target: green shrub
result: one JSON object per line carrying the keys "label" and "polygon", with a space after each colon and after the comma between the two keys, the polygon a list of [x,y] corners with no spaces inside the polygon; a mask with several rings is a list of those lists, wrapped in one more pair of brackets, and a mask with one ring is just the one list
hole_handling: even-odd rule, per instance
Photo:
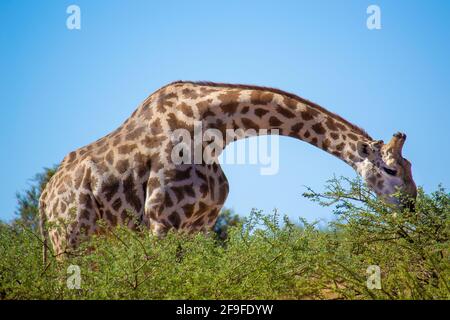
{"label": "green shrub", "polygon": [[[450,196],[441,188],[429,195],[420,190],[416,205],[416,212],[400,211],[375,199],[359,180],[334,179],[328,184],[326,193],[321,194],[310,191],[304,195],[324,206],[334,206],[336,218],[325,230],[303,220],[296,224],[275,212],[267,216],[254,210],[245,221],[231,220],[236,225],[226,229],[226,237],[199,234],[191,236],[170,232],[165,239],[157,239],[144,230],[134,232],[122,227],[111,229],[107,236],[95,237],[85,243],[69,257],[59,262],[51,256],[48,265],[42,266],[40,237],[30,228],[16,225],[0,225],[0,298],[5,299],[338,299],[449,299],[450,266],[448,257]],[[367,288],[367,267],[377,265],[381,271],[381,289]],[[80,266],[81,289],[69,289],[67,285],[74,277],[70,265]]]}

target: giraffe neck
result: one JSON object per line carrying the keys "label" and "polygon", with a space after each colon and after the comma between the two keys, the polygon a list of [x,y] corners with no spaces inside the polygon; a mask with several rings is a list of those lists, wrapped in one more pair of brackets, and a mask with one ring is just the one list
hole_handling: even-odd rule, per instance
{"label": "giraffe neck", "polygon": [[198,105],[201,116],[209,128],[215,128],[220,130],[225,134],[226,129],[242,130],[254,129],[258,135],[261,129],[269,130],[278,129],[280,135],[293,137],[313,145],[337,157],[356,169],[363,160],[357,153],[357,141],[369,142],[373,141],[367,133],[340,117],[313,103],[296,96],[274,89],[255,87],[224,85],[214,85],[208,95],[202,98]]}

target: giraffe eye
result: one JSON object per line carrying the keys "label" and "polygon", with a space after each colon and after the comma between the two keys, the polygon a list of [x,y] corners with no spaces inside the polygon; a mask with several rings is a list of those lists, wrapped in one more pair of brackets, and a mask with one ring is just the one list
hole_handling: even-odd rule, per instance
{"label": "giraffe eye", "polygon": [[388,174],[394,176],[397,174],[397,171],[395,170],[384,167],[383,166],[383,170]]}

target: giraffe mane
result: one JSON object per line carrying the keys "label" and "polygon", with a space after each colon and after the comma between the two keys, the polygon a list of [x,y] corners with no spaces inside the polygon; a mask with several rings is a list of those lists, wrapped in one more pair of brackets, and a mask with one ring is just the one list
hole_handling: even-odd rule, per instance
{"label": "giraffe mane", "polygon": [[277,88],[254,85],[242,84],[236,84],[222,83],[207,81],[185,81],[180,80],[170,83],[169,85],[182,83],[198,85],[216,87],[232,88],[241,89],[269,91],[269,92],[282,95],[293,99],[314,108],[330,117],[343,123],[353,130],[355,132],[360,134],[370,140],[374,140],[365,130],[358,126],[352,123],[335,113],[331,112],[323,107],[313,102],[303,98],[295,94],[288,92],[282,90]]}

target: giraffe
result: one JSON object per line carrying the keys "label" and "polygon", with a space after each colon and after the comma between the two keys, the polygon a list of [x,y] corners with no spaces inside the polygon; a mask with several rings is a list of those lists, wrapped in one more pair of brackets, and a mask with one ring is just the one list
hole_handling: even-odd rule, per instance
{"label": "giraffe", "polygon": [[[162,87],[148,97],[119,128],[100,139],[68,154],[44,189],[40,199],[41,228],[45,243],[49,240],[57,256],[77,246],[81,238],[100,232],[98,221],[103,219],[110,228],[121,224],[133,229],[142,226],[161,237],[171,228],[184,232],[207,231],[213,226],[230,190],[227,179],[218,162],[191,164],[187,163],[175,164],[170,156],[175,144],[170,132],[182,128],[193,134],[194,123],[200,121],[204,129],[216,129],[225,135],[228,129],[252,129],[258,134],[259,129],[278,129],[280,135],[296,138],[317,147],[342,160],[353,168],[376,194],[390,202],[399,202],[392,194],[399,190],[414,198],[416,194],[416,187],[412,175],[410,162],[403,158],[401,151],[407,135],[395,133],[389,143],[373,139],[362,129],[320,106],[293,94],[277,89],[257,86],[203,82],[177,81]],[[46,224],[59,226],[46,228]]]}

